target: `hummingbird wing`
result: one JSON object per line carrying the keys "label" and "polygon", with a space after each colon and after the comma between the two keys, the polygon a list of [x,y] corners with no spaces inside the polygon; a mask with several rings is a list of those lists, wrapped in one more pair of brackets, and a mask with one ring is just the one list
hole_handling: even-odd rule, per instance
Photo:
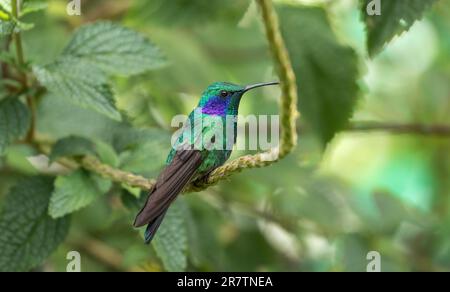
{"label": "hummingbird wing", "polygon": [[134,226],[136,227],[140,227],[149,223],[158,222],[158,227],[161,222],[165,212],[176,197],[191,180],[195,175],[200,165],[202,164],[203,156],[200,150],[187,149],[177,151],[171,163],[165,167],[165,168],[159,176],[155,185],[150,193],[146,203],[135,219]]}

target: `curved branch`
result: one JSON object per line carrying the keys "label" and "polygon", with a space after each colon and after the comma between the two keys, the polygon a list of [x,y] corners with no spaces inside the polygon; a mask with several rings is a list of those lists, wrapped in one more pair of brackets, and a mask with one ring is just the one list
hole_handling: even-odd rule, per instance
{"label": "curved branch", "polygon": [[279,28],[278,16],[272,4],[271,0],[257,0],[256,2],[260,9],[271,53],[273,57],[282,88],[282,96],[280,108],[281,132],[281,139],[279,147],[272,149],[267,152],[259,153],[255,155],[247,155],[236,159],[216,169],[207,177],[198,181],[193,182],[185,191],[200,191],[208,187],[213,185],[226,178],[245,169],[264,167],[273,164],[288,154],[295,148],[297,140],[296,124],[296,120],[299,115],[297,108],[297,90],[296,79],[284,41]]}

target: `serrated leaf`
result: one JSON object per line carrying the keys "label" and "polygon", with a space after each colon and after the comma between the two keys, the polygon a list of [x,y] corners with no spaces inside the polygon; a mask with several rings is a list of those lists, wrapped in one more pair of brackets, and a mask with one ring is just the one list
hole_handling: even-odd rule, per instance
{"label": "serrated leaf", "polygon": [[165,64],[165,60],[159,49],[149,41],[139,34],[134,31],[111,22],[96,22],[96,23],[83,26],[74,34],[72,39],[64,51],[62,55],[78,58],[111,74],[128,75],[138,74],[145,71],[158,68]]}
{"label": "serrated leaf", "polygon": [[369,15],[367,12],[367,7],[373,0],[361,0],[362,6],[362,13],[366,26],[368,35],[367,40],[367,44],[370,56],[374,56],[382,50],[386,44],[390,42],[395,36],[409,30],[412,25],[423,17],[424,12],[432,6],[437,0],[407,0],[381,1],[380,9],[381,15]]}
{"label": "serrated leaf", "polygon": [[33,177],[21,181],[17,186],[12,189],[8,195],[0,217],[0,271],[27,271],[41,264],[58,246],[63,241],[67,234],[69,227],[69,218],[65,218],[54,220],[47,215],[47,211],[50,195],[53,189],[53,179],[46,177]]}
{"label": "serrated leaf", "polygon": [[187,265],[187,229],[185,221],[186,217],[186,205],[182,198],[178,198],[169,209],[161,226],[152,243],[155,250],[158,256],[162,261],[166,270],[171,272],[184,271]]}
{"label": "serrated leaf", "polygon": [[68,99],[72,102],[85,108],[89,108],[106,115],[111,118],[117,120],[121,120],[120,114],[115,107],[115,103],[112,91],[107,82],[107,78],[101,70],[84,62],[84,61],[72,58],[62,58],[49,65],[43,67],[35,66],[33,70],[39,82],[55,95],[59,95]]}
{"label": "serrated leaf", "polygon": [[95,148],[96,150],[95,144],[86,138],[74,136],[69,137],[58,140],[54,146],[53,145],[52,151],[50,155],[50,161],[54,161],[61,157],[67,156],[72,157],[76,156],[93,155],[95,154]]}
{"label": "serrated leaf", "polygon": [[111,182],[88,173],[82,170],[78,170],[66,176],[59,176],[55,182],[55,188],[51,198],[48,210],[49,215],[53,218],[59,218],[76,211],[91,204],[95,199],[107,192],[111,185]]}
{"label": "serrated leaf", "polygon": [[26,106],[16,98],[8,98],[0,101],[0,155],[4,153],[5,148],[12,142],[20,138],[26,134],[30,126],[31,118],[30,112]]}
{"label": "serrated leaf", "polygon": [[[94,111],[84,109],[66,101],[64,98],[59,98],[53,94],[48,94],[40,103],[37,117],[39,121],[38,126],[38,131],[44,132],[57,140],[69,136],[79,136],[87,138],[93,141],[100,139],[107,142],[112,141],[115,134],[118,130],[127,127],[124,123],[120,123],[109,118]],[[82,127],[79,125],[89,125],[89,127]]]}
{"label": "serrated leaf", "polygon": [[352,48],[340,44],[332,30],[325,10],[321,8],[294,6],[281,6],[279,10],[282,30],[297,78],[299,101],[299,109],[306,121],[313,129],[324,144],[330,141],[337,132],[345,128],[351,116],[358,97],[358,88],[357,84],[358,74],[358,66],[357,55]]}

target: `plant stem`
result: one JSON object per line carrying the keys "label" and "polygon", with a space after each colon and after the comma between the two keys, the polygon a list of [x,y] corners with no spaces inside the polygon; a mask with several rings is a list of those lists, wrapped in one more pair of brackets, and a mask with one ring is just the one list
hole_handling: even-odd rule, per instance
{"label": "plant stem", "polygon": [[[15,32],[14,35],[15,44],[17,57],[18,64],[23,67],[25,63],[24,60],[24,56],[22,43],[21,34],[20,32]],[[17,0],[12,0],[12,14],[17,20],[18,18],[18,9],[19,9]]]}
{"label": "plant stem", "polygon": [[31,96],[27,96],[26,98],[28,107],[29,107],[31,114],[31,123],[26,137],[26,141],[29,143],[33,143],[34,141],[35,134],[36,130],[36,106],[35,99]]}
{"label": "plant stem", "polygon": [[[8,64],[5,62],[1,62],[1,66],[0,64],[1,70],[1,75],[2,79],[7,79],[9,76],[9,71]],[[3,46],[3,50],[6,52],[10,51],[9,50],[10,44],[12,40],[12,35],[7,35]]]}
{"label": "plant stem", "polygon": [[291,62],[290,57],[281,32],[277,13],[272,3],[272,0],[257,0],[256,2],[259,7],[265,30],[268,43],[281,84],[282,96],[280,110],[280,119],[282,126],[281,141],[279,149],[278,159],[282,158],[291,152],[295,147],[297,142],[296,121],[299,115],[297,108],[297,88],[296,77]]}
{"label": "plant stem", "polygon": [[[26,137],[26,141],[33,144],[35,134],[36,124],[36,104],[33,96],[27,95],[26,97],[28,106],[31,112],[31,125]],[[14,32],[14,36],[17,60],[19,66],[21,71],[25,66],[25,62],[22,41],[21,34],[19,30],[18,32]],[[11,0],[12,10],[12,14],[14,18],[18,20],[19,16],[19,4],[18,0]],[[29,88],[28,87],[28,82],[26,73],[21,72],[21,80],[25,89]]]}

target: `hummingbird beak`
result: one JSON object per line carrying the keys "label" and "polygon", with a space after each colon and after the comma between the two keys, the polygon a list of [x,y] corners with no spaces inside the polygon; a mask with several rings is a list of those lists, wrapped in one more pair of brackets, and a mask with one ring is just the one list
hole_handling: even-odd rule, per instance
{"label": "hummingbird beak", "polygon": [[241,91],[244,93],[250,90],[260,87],[275,85],[281,84],[277,81],[273,81],[275,82],[259,83],[245,86],[245,88]]}

